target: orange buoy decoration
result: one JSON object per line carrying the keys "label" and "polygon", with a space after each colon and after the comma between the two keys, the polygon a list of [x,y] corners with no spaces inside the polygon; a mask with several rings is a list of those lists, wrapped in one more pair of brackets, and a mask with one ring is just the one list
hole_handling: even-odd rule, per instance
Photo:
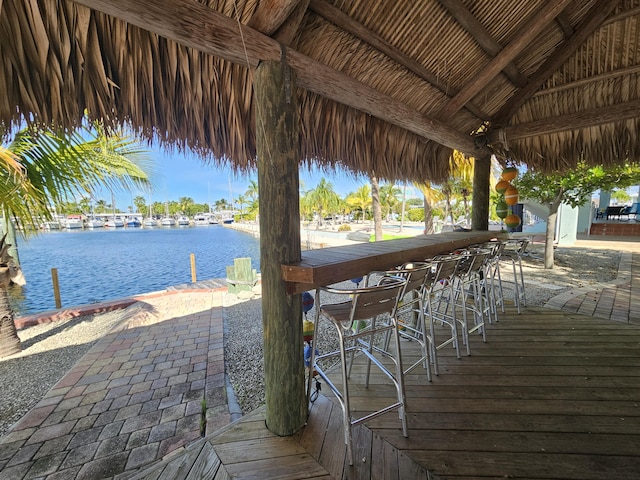
{"label": "orange buoy decoration", "polygon": [[495,189],[499,194],[503,195],[507,189],[511,186],[509,182],[505,180],[501,180],[496,184]]}
{"label": "orange buoy decoration", "polygon": [[515,187],[511,186],[507,188],[504,194],[504,199],[506,203],[510,206],[514,205],[518,203],[518,191]]}
{"label": "orange buoy decoration", "polygon": [[508,214],[509,213],[509,209],[507,203],[502,199],[496,203],[496,214],[499,218],[504,220],[505,218]]}
{"label": "orange buoy decoration", "polygon": [[505,168],[504,168],[501,175],[501,179],[506,181],[509,182],[513,180],[517,177],[518,173],[518,171],[516,167],[507,167]]}
{"label": "orange buoy decoration", "polygon": [[513,228],[517,228],[521,223],[521,219],[518,215],[511,213],[505,217],[504,222],[506,226],[513,229]]}

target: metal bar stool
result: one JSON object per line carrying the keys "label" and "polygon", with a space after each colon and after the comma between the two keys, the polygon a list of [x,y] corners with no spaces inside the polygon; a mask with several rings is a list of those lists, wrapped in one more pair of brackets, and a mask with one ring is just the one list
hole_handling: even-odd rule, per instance
{"label": "metal bar stool", "polygon": [[[424,298],[425,310],[425,315],[429,320],[432,347],[431,356],[434,367],[434,373],[438,375],[439,371],[437,351],[451,344],[456,351],[456,357],[460,358],[457,326],[458,322],[454,303],[455,297],[454,288],[454,276],[461,258],[459,255],[435,256],[431,261],[432,275],[433,275],[431,283],[425,285],[425,294]],[[439,341],[436,334],[436,324],[449,326],[450,332],[447,340]]]}
{"label": "metal bar stool", "polygon": [[[485,269],[487,294],[490,304],[493,320],[498,321],[498,306],[503,314],[505,312],[504,303],[504,294],[502,286],[500,267],[500,258],[504,249],[504,243],[498,240],[486,242],[480,246],[482,248],[487,249],[491,252],[486,262]],[[489,322],[492,323],[491,317]]]}
{"label": "metal bar stool", "polygon": [[[407,284],[396,313],[399,323],[399,334],[401,338],[412,341],[417,341],[421,348],[421,357],[409,366],[405,368],[403,373],[407,375],[420,365],[424,367],[428,381],[431,381],[430,353],[433,347],[433,340],[427,328],[425,320],[425,290],[433,281],[433,271],[429,262],[408,262],[399,267],[384,273],[386,275],[397,276],[407,279]],[[388,334],[384,347],[388,347],[390,336]],[[375,271],[369,276],[377,274]]]}
{"label": "metal bar stool", "polygon": [[[318,306],[316,313],[314,344],[319,333],[319,319],[329,320],[338,333],[339,350],[324,354],[316,354],[314,345],[312,346],[310,364],[320,378],[325,381],[336,397],[342,408],[345,440],[349,463],[353,466],[352,427],[393,410],[398,410],[404,437],[408,436],[405,401],[405,395],[396,310],[407,283],[406,279],[399,277],[383,276],[378,285],[352,289],[341,289],[326,287],[316,289],[316,301]],[[366,356],[370,367],[372,363],[391,380],[396,389],[397,401],[383,408],[356,419],[352,418],[348,382],[349,378],[347,354],[360,352]],[[339,358],[342,378],[342,389],[338,388],[330,379],[323,366],[327,359]],[[388,331],[394,340],[393,353],[377,346],[384,343]],[[332,303],[322,303],[321,295],[328,294],[345,300]],[[390,358],[395,365],[392,372],[377,356]],[[367,370],[365,386],[368,387],[369,375]]]}
{"label": "metal bar stool", "polygon": [[522,265],[522,255],[525,251],[528,245],[529,241],[528,239],[521,239],[517,240],[507,240],[500,256],[500,260],[509,262],[511,264],[514,278],[514,301],[518,313],[521,313],[521,306],[526,306],[526,300],[525,289]]}
{"label": "metal bar stool", "polygon": [[[467,355],[470,355],[469,334],[477,332],[481,334],[484,342],[486,342],[486,332],[485,325],[491,319],[491,309],[489,300],[487,296],[488,290],[486,283],[486,262],[491,252],[484,249],[470,249],[461,253],[461,258],[454,276],[455,303],[461,308],[463,318],[457,317],[462,327],[462,334],[463,342],[466,348]],[[469,313],[473,319],[473,325],[469,320]]]}

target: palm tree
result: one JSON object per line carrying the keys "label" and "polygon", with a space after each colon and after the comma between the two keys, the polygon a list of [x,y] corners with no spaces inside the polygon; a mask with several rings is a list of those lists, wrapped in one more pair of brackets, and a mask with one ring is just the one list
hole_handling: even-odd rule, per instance
{"label": "palm tree", "polygon": [[339,208],[340,198],[333,188],[333,185],[324,178],[321,179],[316,188],[307,193],[309,203],[318,215],[318,226],[322,225],[325,211],[330,212]]}
{"label": "palm tree", "polygon": [[398,197],[402,192],[394,183],[387,183],[380,186],[380,198],[382,210],[383,210],[382,215],[388,219],[391,214],[397,207],[399,202]]}
{"label": "palm tree", "polygon": [[192,207],[195,203],[193,199],[190,197],[181,197],[178,201],[179,206],[179,210],[184,214],[189,216],[192,212],[191,211]]}
{"label": "palm tree", "polygon": [[244,195],[240,195],[235,199],[235,203],[240,206],[240,213],[241,221],[244,213],[244,206],[247,202],[247,197]]}
{"label": "palm tree", "polygon": [[433,216],[432,211],[435,204],[443,199],[443,196],[439,189],[435,188],[431,183],[426,183],[422,184],[416,184],[416,187],[420,190],[423,195],[424,213],[424,221],[425,225],[424,234],[430,234],[434,233],[433,220]]}
{"label": "palm tree", "polygon": [[[45,126],[35,126],[19,131],[8,146],[0,146],[0,208],[4,219],[18,219],[23,226],[30,227],[22,230],[24,235],[36,230],[42,219],[51,219],[56,206],[65,204],[76,196],[92,196],[100,188],[125,189],[147,187],[150,183],[147,171],[150,164],[145,152],[130,138],[122,135],[108,134],[98,125],[73,132],[58,131]],[[6,228],[0,251],[0,318],[13,320],[13,313],[8,303],[1,300],[6,296],[9,283],[18,281],[14,275],[7,275],[3,272],[13,273],[18,263],[17,258],[9,259],[9,245],[5,240],[6,236],[15,237],[11,230],[12,222],[5,221]],[[4,352],[18,338],[14,331],[0,337],[0,352]],[[6,331],[3,324],[2,331]]]}
{"label": "palm tree", "polygon": [[371,188],[369,184],[364,184],[355,192],[350,193],[347,197],[346,202],[350,205],[361,210],[362,212],[362,221],[364,222],[366,210],[372,203],[371,194]]}
{"label": "palm tree", "polygon": [[139,213],[145,212],[147,208],[146,201],[144,197],[140,195],[138,195],[133,199],[133,203],[136,209],[136,212]]}
{"label": "palm tree", "polygon": [[43,126],[37,126],[19,131],[8,146],[0,148],[0,160],[4,163],[9,156],[13,160],[3,168],[5,173],[17,163],[20,169],[19,173],[3,175],[0,184],[0,207],[5,218],[19,218],[22,225],[37,228],[42,218],[51,219],[54,206],[66,204],[77,195],[83,196],[95,194],[97,190],[105,187],[111,190],[126,190],[145,187],[150,184],[150,174],[151,160],[132,138],[121,134],[107,134],[99,125],[73,132],[62,132]]}

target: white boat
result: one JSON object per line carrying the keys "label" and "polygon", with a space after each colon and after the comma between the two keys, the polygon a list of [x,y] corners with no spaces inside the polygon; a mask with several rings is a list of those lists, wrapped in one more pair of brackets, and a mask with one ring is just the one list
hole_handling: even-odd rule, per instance
{"label": "white boat", "polygon": [[190,221],[188,216],[183,215],[178,218],[177,223],[180,226],[186,226],[190,225]]}
{"label": "white boat", "polygon": [[82,216],[80,215],[68,215],[64,223],[65,228],[70,229],[79,229],[83,228],[83,223]]}
{"label": "white boat", "polygon": [[45,221],[41,224],[41,228],[44,230],[59,230],[62,228],[61,223],[57,220],[48,220],[50,221]]}
{"label": "white boat", "polygon": [[101,228],[105,226],[105,221],[99,218],[94,217],[90,217],[87,221],[86,224],[87,228]]}
{"label": "white boat", "polygon": [[113,228],[117,228],[124,227],[124,221],[119,217],[112,217],[106,221],[104,226],[106,227]]}
{"label": "white boat", "polygon": [[158,222],[157,220],[150,217],[148,217],[143,220],[143,227],[154,227],[158,226]]}
{"label": "white boat", "polygon": [[194,217],[194,221],[195,225],[209,225],[211,222],[212,217],[211,214],[207,213],[197,213]]}
{"label": "white boat", "polygon": [[171,217],[164,217],[161,221],[161,225],[167,227],[171,227],[176,225],[176,220]]}

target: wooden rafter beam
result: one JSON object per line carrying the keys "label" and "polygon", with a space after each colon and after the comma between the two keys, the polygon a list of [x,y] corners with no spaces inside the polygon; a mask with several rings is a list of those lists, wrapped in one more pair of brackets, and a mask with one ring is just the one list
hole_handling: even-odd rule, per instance
{"label": "wooden rafter beam", "polygon": [[[392,45],[381,37],[354,20],[336,7],[323,0],[310,0],[309,9],[313,11],[338,27],[365,42],[386,55],[418,76],[430,83],[444,93],[446,92],[450,95],[456,93],[451,91],[451,87],[444,83],[434,74],[412,58],[397,48]],[[477,106],[471,102],[464,106],[473,114],[477,117],[483,120],[488,120],[488,115]]]}
{"label": "wooden rafter beam", "polygon": [[[493,57],[497,56],[503,47],[493,38],[489,32],[466,7],[460,0],[438,0],[460,24],[476,41],[486,53]],[[503,72],[512,83],[520,88],[526,86],[527,80],[511,61],[504,66]]]}
{"label": "wooden rafter beam", "polygon": [[484,69],[480,72],[456,95],[448,102],[438,114],[438,118],[444,121],[448,120],[476,95],[482,91],[504,68],[512,60],[539,35],[541,31],[553,21],[557,16],[572,0],[557,0],[547,2],[537,14],[523,25],[518,36],[511,41],[498,55],[493,58]]}
{"label": "wooden rafter beam", "polygon": [[563,12],[557,16],[556,20],[566,39],[570,38],[574,33],[574,29],[569,20],[568,16]]}
{"label": "wooden rafter beam", "polygon": [[431,118],[364,84],[345,74],[290,49],[286,49],[276,41],[198,2],[191,0],[138,0],[134,2],[127,0],[73,0],[77,3],[124,21],[198,51],[253,69],[263,60],[286,61],[296,72],[297,83],[300,87],[324,97],[371,115],[430,140],[473,156],[491,154],[487,148],[478,147],[471,136],[460,132],[437,120]]}
{"label": "wooden rafter beam", "polygon": [[300,2],[300,0],[264,0],[259,2],[256,10],[247,24],[250,27],[266,35],[271,35],[281,26],[294,10]]}
{"label": "wooden rafter beam", "polygon": [[528,85],[516,93],[495,115],[493,123],[497,125],[505,125],[518,108],[528,100],[553,73],[557,71],[586,40],[607,18],[619,2],[608,0],[598,0],[592,7],[576,30],[575,34],[557,49],[530,78]]}
{"label": "wooden rafter beam", "polygon": [[622,76],[633,75],[640,73],[640,64],[600,74],[595,75],[568,83],[555,86],[536,91],[533,96],[534,97],[543,96],[574,88],[582,87],[597,82],[607,80]]}
{"label": "wooden rafter beam", "polygon": [[640,100],[635,100],[626,103],[597,108],[541,120],[534,121],[490,131],[487,135],[489,143],[506,142],[537,136],[545,135],[621,121],[640,117]]}

